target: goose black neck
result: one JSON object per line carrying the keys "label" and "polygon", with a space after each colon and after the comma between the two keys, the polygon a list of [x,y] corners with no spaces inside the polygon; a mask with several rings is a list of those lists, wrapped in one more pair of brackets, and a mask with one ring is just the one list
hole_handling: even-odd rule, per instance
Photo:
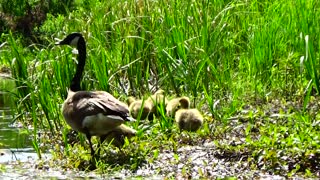
{"label": "goose black neck", "polygon": [[84,69],[86,58],[86,45],[85,41],[83,37],[80,37],[78,41],[77,47],[78,51],[78,63],[75,74],[71,82],[70,89],[70,90],[74,92],[76,91],[80,91],[81,89],[80,84],[82,76]]}

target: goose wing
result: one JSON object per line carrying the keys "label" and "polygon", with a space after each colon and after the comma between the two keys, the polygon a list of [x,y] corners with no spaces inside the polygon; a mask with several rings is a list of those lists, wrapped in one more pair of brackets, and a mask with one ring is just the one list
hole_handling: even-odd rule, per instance
{"label": "goose wing", "polygon": [[128,120],[129,115],[129,111],[127,106],[123,103],[108,93],[103,91],[79,91],[74,94],[72,101],[75,106],[79,111],[79,112],[84,113],[88,115],[95,115],[101,113],[105,115],[111,115],[120,116],[123,120]]}

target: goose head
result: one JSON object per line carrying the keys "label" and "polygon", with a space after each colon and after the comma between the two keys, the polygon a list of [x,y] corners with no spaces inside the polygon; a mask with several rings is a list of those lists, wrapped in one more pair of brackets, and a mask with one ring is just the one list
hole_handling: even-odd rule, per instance
{"label": "goose head", "polygon": [[79,44],[81,39],[82,40],[84,39],[82,35],[81,34],[76,32],[77,33],[72,33],[70,34],[61,41],[57,42],[56,45],[69,45],[75,47],[77,47]]}

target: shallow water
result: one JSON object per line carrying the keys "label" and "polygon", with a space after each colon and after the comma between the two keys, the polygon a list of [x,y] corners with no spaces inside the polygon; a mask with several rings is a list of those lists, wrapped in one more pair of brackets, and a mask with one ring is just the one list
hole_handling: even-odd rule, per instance
{"label": "shallow water", "polygon": [[14,92],[15,90],[15,85],[14,81],[9,78],[4,78],[0,75],[0,149],[18,149],[29,148],[33,147],[30,145],[32,144],[26,132],[27,131],[20,127],[23,127],[17,123],[14,123],[14,110],[10,109],[12,108],[14,103],[12,99],[11,94],[10,92]]}
{"label": "shallow water", "polygon": [[18,149],[27,148],[31,148],[31,141],[28,136],[24,129],[20,128],[18,124],[14,123],[12,123],[13,119],[13,113],[10,109],[2,107],[0,107],[0,148],[9,148]]}
{"label": "shallow water", "polygon": [[[12,80],[8,79],[4,79],[0,77],[0,179],[15,179],[19,177],[23,177],[23,175],[15,174],[24,166],[20,163],[28,163],[33,162],[38,159],[37,155],[32,147],[32,142],[29,137],[25,130],[19,124],[14,122],[14,110],[11,109],[12,105],[12,99],[9,92],[14,90],[14,84]],[[44,158],[46,158],[50,155],[43,154]],[[19,165],[14,167],[14,164]]]}
{"label": "shallow water", "polygon": [[[28,161],[37,159],[38,158],[37,155],[32,148],[26,148],[17,150],[9,149],[0,149],[0,163],[10,163],[14,161],[24,162],[28,162]],[[44,153],[44,157],[49,157],[49,155],[45,154]]]}

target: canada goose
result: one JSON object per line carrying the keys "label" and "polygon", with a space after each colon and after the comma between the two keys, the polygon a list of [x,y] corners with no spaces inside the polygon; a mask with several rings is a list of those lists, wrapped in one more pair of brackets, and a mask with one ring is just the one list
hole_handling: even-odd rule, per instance
{"label": "canada goose", "polygon": [[196,109],[179,109],[175,114],[175,120],[181,130],[194,131],[196,131],[202,126],[203,122],[203,117],[200,112]]}
{"label": "canada goose", "polygon": [[188,109],[190,105],[190,101],[188,97],[178,97],[180,98],[175,98],[169,101],[166,106],[166,115],[169,117],[174,117],[175,113],[177,110],[182,108],[184,109]]}
{"label": "canada goose", "polygon": [[139,115],[140,111],[142,111],[140,119],[146,119],[148,116],[151,110],[151,106],[149,102],[148,101],[138,100],[137,100],[133,97],[129,97],[127,100],[127,102],[129,106],[129,111],[131,116],[135,119],[137,119]]}
{"label": "canada goose", "polygon": [[128,139],[136,135],[137,131],[123,124],[119,125],[121,126],[118,126],[111,131],[107,136],[106,138],[107,142],[112,142],[110,143],[119,148],[121,148],[124,144],[124,140],[126,136]]}
{"label": "canada goose", "polygon": [[126,121],[134,120],[129,117],[129,110],[127,105],[106,92],[102,91],[81,91],[80,84],[86,61],[86,45],[85,40],[80,33],[72,33],[56,45],[66,45],[75,46],[78,50],[78,64],[76,68],[76,71],[71,81],[71,83],[67,98],[63,103],[62,112],[65,119],[72,129],[85,134],[89,142],[92,157],[95,154],[91,140],[91,136],[99,136],[102,143],[107,134]]}
{"label": "canada goose", "polygon": [[162,106],[166,107],[165,106],[168,101],[166,97],[165,96],[165,91],[161,89],[160,89],[157,91],[151,96],[146,100],[148,104],[149,102],[151,109],[149,116],[149,119],[153,119],[153,115],[159,116],[160,113],[159,113],[157,108],[161,106]]}

